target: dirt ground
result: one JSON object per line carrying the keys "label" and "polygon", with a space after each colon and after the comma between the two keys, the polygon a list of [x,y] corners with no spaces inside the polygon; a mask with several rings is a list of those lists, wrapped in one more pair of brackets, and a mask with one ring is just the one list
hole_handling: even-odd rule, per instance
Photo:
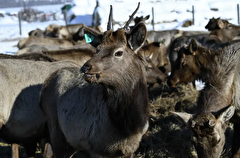
{"label": "dirt ground", "polygon": [[[195,149],[191,142],[191,133],[185,124],[169,112],[171,111],[186,112],[191,113],[195,113],[196,109],[196,102],[199,92],[191,85],[181,85],[174,91],[170,90],[167,86],[161,86],[153,88],[149,91],[149,95],[152,104],[151,109],[152,116],[150,120],[150,126],[148,131],[145,137],[143,137],[142,141],[139,148],[136,152],[136,158],[197,158],[197,154]],[[231,154],[231,139],[233,132],[231,126],[226,130],[226,142],[225,146],[224,151],[221,158],[229,158]]]}
{"label": "dirt ground", "polygon": [[[183,111],[191,113],[194,113],[196,105],[195,103],[198,95],[198,91],[190,85],[181,85],[176,89],[174,91],[165,85],[159,85],[154,87],[149,90],[149,96],[151,104],[151,112],[150,125],[149,129],[146,134],[143,138],[138,149],[135,154],[135,158],[197,158],[196,152],[191,142],[191,133],[183,122],[182,122],[170,113],[170,111]],[[229,158],[231,153],[231,145],[232,129],[229,127],[226,131],[226,137],[227,142],[225,146],[222,158]],[[5,142],[5,143],[0,144],[0,158],[11,158],[11,146]],[[20,151],[20,158],[27,158],[23,148],[19,145]],[[41,158],[39,153],[42,152],[38,150],[36,156],[37,158]]]}

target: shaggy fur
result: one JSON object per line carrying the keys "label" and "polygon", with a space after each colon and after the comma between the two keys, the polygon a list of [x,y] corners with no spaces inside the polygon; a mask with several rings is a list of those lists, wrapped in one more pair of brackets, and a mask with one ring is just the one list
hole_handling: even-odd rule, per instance
{"label": "shaggy fur", "polygon": [[41,88],[42,84],[46,77],[61,67],[70,66],[75,66],[73,63],[61,61],[62,62],[52,62],[38,61],[18,59],[0,59],[0,76],[1,80],[0,85],[1,86],[0,97],[1,98],[0,103],[1,110],[0,115],[0,126],[2,126],[0,133],[0,137],[11,143],[21,143],[26,149],[28,156],[34,156],[36,149],[37,142],[42,138],[46,136],[45,118],[39,106],[39,95]]}
{"label": "shaggy fur", "polygon": [[[190,126],[193,131],[193,135],[196,148],[200,157],[209,157],[214,158],[219,157],[225,143],[225,138],[224,133],[227,127],[227,122],[222,121],[219,112],[232,104],[236,110],[234,119],[232,119],[234,124],[233,155],[239,150],[240,145],[238,141],[240,136],[239,133],[239,111],[240,107],[239,92],[239,74],[240,44],[235,42],[226,44],[224,48],[213,50],[198,45],[195,40],[192,40],[188,47],[180,49],[180,68],[170,77],[174,80],[178,82],[183,79],[175,77],[178,73],[183,76],[187,74],[191,74],[184,81],[191,80],[195,77],[204,81],[205,85],[204,89],[200,93],[197,101],[198,113],[194,116],[190,117]],[[220,140],[218,141],[212,141],[214,140]]]}
{"label": "shaggy fur", "polygon": [[83,76],[78,69],[61,69],[48,78],[44,84],[41,95],[41,106],[46,116],[54,155],[57,157],[69,157],[75,150],[80,151],[76,154],[85,154],[86,157],[129,157],[136,151],[143,135],[147,130],[148,126],[149,110],[149,102],[145,75],[146,75],[144,58],[136,53],[143,44],[146,38],[146,27],[143,23],[139,23],[131,32],[127,32],[123,28],[116,31],[107,30],[104,34],[100,34],[96,36],[92,44],[97,48],[96,54],[88,61],[84,65],[81,70],[84,74]]}

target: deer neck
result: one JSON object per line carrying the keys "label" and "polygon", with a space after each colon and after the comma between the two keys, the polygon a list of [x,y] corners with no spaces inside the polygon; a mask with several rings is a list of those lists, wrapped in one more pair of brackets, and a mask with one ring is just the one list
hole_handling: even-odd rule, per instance
{"label": "deer neck", "polygon": [[203,111],[212,111],[214,112],[219,110],[225,107],[230,105],[232,103],[234,91],[234,78],[235,74],[234,73],[230,73],[227,75],[225,75],[217,74],[217,72],[212,72],[216,74],[210,74],[209,74],[207,82],[206,83],[204,88],[201,92],[198,99],[198,105],[202,112]]}
{"label": "deer neck", "polygon": [[140,77],[139,81],[134,84],[132,89],[121,91],[118,90],[113,88],[108,90],[108,94],[111,95],[108,106],[110,110],[109,115],[110,116],[113,123],[113,125],[117,125],[116,127],[122,134],[127,135],[138,132],[142,132],[148,121],[149,111],[149,104],[147,88],[146,83]]}
{"label": "deer neck", "polygon": [[209,64],[212,63],[213,63],[214,59],[213,57],[217,54],[215,54],[210,51],[206,51],[208,52],[198,53],[195,55],[196,67],[196,71],[195,73],[197,74],[197,78],[205,82],[206,82],[205,77],[206,79],[205,74],[208,74],[205,72],[209,72],[208,71],[212,65]]}

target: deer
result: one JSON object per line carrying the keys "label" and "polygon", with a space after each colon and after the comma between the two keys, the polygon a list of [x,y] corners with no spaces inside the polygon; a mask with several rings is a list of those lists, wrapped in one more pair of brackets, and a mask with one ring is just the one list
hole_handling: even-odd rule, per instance
{"label": "deer", "polygon": [[22,49],[28,46],[35,45],[33,44],[44,45],[57,45],[65,47],[69,46],[73,46],[77,43],[71,40],[61,39],[49,37],[43,37],[33,36],[29,36],[29,37],[21,39],[18,43],[17,46],[20,49]]}
{"label": "deer", "polygon": [[210,19],[208,23],[205,27],[206,28],[210,30],[210,33],[208,34],[202,34],[185,36],[181,36],[172,40],[170,45],[169,46],[167,51],[168,53],[170,62],[172,66],[170,67],[173,67],[178,55],[176,51],[174,50],[185,45],[189,44],[189,43],[193,38],[195,39],[204,46],[206,46],[210,48],[215,48],[217,44],[218,45],[222,43],[226,43],[231,41],[236,37],[240,35],[240,26],[235,25],[230,23],[226,20],[218,19]]}
{"label": "deer", "polygon": [[[78,67],[72,67],[60,69],[48,77],[45,81],[40,96],[40,105],[46,118],[48,126],[51,145],[55,157],[67,158],[75,153],[84,157],[131,157],[138,147],[142,137],[148,128],[149,112],[149,103],[146,79],[145,77],[145,58],[137,53],[137,52],[145,42],[147,30],[144,23],[140,23],[134,28],[130,32],[128,26],[139,8],[140,4],[138,2],[138,7],[132,14],[124,27],[114,31],[112,29],[112,20],[108,21],[107,29],[104,33],[100,33],[85,29],[85,34],[89,34],[94,38],[91,43],[96,49],[96,54],[79,69]],[[110,9],[109,19],[112,19],[112,5]]]}
{"label": "deer", "polygon": [[58,69],[62,67],[77,66],[71,62],[63,61],[56,61],[52,59],[41,54],[19,55],[21,56],[1,54],[0,59],[0,76],[1,80],[0,85],[1,85],[0,98],[1,96],[0,105],[1,109],[0,114],[0,137],[9,143],[13,143],[20,144],[25,148],[26,153],[28,157],[34,157],[35,155],[37,143],[44,139],[48,139],[47,128],[45,124],[46,120],[42,111],[39,106],[39,94],[43,83],[45,79],[49,75]]}
{"label": "deer", "polygon": [[201,90],[197,100],[197,113],[191,114],[184,112],[173,112],[173,114],[178,116],[182,121],[184,121],[192,132],[192,140],[198,154],[199,158],[209,157],[210,158],[220,158],[226,140],[224,133],[230,122],[234,123],[234,132],[232,144],[232,157],[236,158],[240,156],[240,117],[239,113],[240,105],[239,95],[240,83],[240,78],[239,65],[240,67],[239,57],[240,47],[239,42],[235,41],[230,42],[216,49],[210,49],[199,44],[196,40],[192,39],[189,45],[186,46],[179,49],[179,57],[177,61],[179,68],[170,76],[169,81],[173,85],[178,83],[191,81],[194,79],[200,79],[205,82],[205,86],[203,90]]}

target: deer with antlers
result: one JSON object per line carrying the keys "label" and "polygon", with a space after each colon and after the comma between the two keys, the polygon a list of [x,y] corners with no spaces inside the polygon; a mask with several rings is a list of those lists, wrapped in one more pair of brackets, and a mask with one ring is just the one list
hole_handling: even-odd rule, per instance
{"label": "deer with antlers", "polygon": [[136,53],[143,44],[146,38],[146,27],[144,23],[139,23],[135,28],[130,31],[128,26],[139,7],[140,3],[124,27],[114,31],[112,29],[112,9],[110,9],[109,20],[107,30],[103,33],[98,33],[92,30],[85,30],[85,33],[91,34],[92,40],[91,44],[96,48],[96,52],[91,59],[86,62],[80,70],[76,67],[63,68],[55,72],[45,81],[40,98],[41,101],[40,105],[46,117],[49,130],[51,143],[55,158],[66,158],[76,152],[75,157],[104,158],[109,157],[113,158],[124,157],[132,157],[134,153],[137,149],[143,135],[148,130],[149,108],[149,104],[147,86],[145,76],[146,72],[145,68],[146,60],[140,55]]}

